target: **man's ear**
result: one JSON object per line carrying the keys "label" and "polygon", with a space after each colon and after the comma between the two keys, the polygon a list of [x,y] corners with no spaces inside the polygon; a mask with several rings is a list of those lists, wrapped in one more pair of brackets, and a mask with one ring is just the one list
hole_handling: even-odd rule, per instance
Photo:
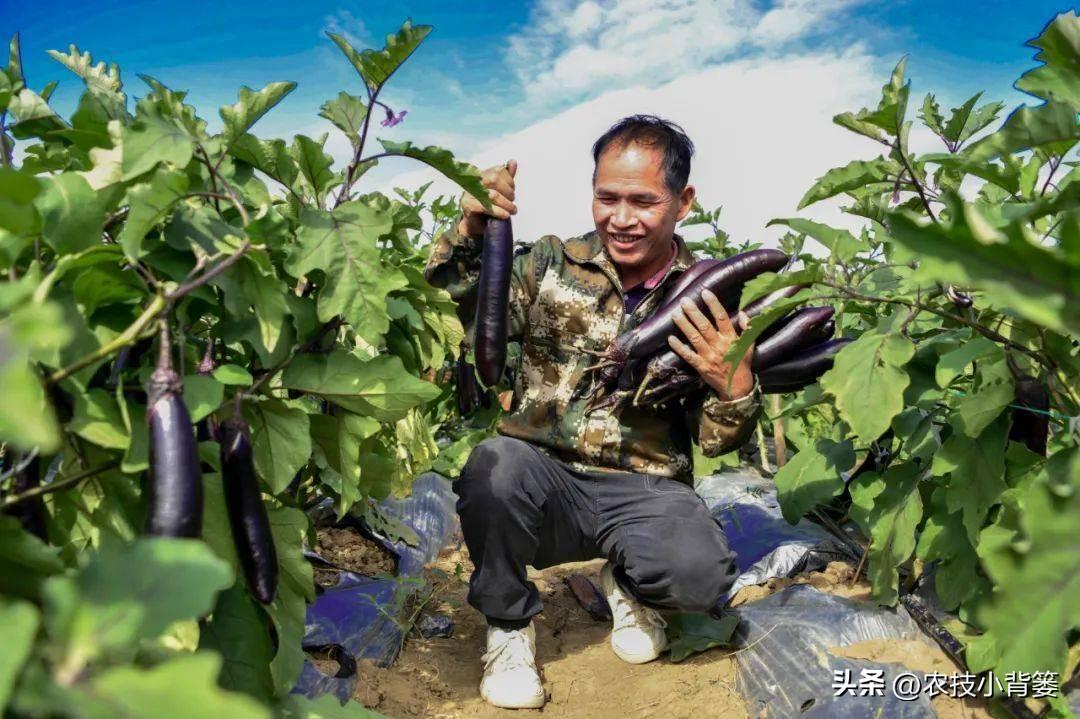
{"label": "man's ear", "polygon": [[695,187],[691,185],[687,185],[680,194],[679,199],[679,209],[677,217],[677,221],[682,221],[689,213],[692,208],[696,195],[696,191]]}

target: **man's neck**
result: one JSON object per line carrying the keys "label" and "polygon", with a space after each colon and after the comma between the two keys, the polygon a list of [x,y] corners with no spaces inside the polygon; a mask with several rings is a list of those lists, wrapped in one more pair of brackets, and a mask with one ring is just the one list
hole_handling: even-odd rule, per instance
{"label": "man's neck", "polygon": [[625,271],[622,267],[617,267],[619,278],[624,291],[629,290],[652,280],[658,281],[674,261],[677,255],[678,249],[677,243],[673,237],[670,242],[669,252],[661,256],[655,261],[643,268],[632,268]]}

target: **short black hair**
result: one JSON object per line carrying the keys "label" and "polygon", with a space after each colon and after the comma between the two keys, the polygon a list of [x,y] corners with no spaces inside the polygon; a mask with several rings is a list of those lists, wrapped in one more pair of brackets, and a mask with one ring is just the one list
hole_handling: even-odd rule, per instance
{"label": "short black hair", "polygon": [[595,142],[592,149],[594,164],[593,180],[595,181],[596,170],[601,154],[613,143],[623,146],[636,143],[655,148],[661,151],[666,186],[674,195],[678,195],[686,187],[689,177],[692,157],[694,152],[694,144],[679,125],[656,116],[639,114],[626,117],[618,121]]}

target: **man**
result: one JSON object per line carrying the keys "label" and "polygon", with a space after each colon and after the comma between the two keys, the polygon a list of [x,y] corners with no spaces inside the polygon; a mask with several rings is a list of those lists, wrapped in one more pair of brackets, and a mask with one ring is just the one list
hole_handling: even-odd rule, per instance
{"label": "man", "polygon": [[[614,616],[611,647],[625,662],[640,663],[654,659],[666,648],[665,623],[656,608],[708,612],[725,596],[737,572],[721,528],[692,489],[691,439],[697,439],[705,456],[713,457],[741,445],[756,421],[761,397],[746,356],[736,368],[722,360],[736,332],[715,295],[705,295],[708,316],[688,301],[676,321],[683,337],[669,337],[670,346],[701,374],[709,389],[700,396],[658,406],[591,410],[586,406],[593,379],[587,368],[618,334],[642,321],[657,308],[664,293],[695,260],[674,228],[691,210],[696,191],[688,182],[693,145],[678,125],[651,116],[632,116],[618,122],[594,144],[593,232],[565,241],[547,235],[514,259],[508,320],[511,339],[523,343],[511,411],[500,420],[499,435],[477,445],[454,486],[464,537],[474,565],[468,601],[487,617],[488,629],[481,694],[493,706],[536,709],[546,697],[535,662],[535,632],[530,619],[542,610],[536,587],[527,580],[526,564],[539,568],[604,556],[601,584]],[[428,279],[455,296],[466,319],[474,308],[483,229],[488,215],[508,219],[514,212],[516,161],[482,173],[494,209],[487,212],[475,197],[464,196],[460,224],[437,239],[426,272]]]}

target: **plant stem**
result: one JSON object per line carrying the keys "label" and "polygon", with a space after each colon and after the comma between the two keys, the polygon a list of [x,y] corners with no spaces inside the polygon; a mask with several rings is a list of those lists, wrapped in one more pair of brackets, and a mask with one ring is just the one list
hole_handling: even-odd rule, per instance
{"label": "plant stem", "polygon": [[782,417],[778,416],[781,411],[781,399],[780,395],[772,395],[770,398],[771,405],[770,409],[774,416],[773,423],[773,429],[777,469],[782,468],[786,463],[786,451],[787,453],[784,422]]}
{"label": "plant stem", "polygon": [[268,370],[253,383],[251,387],[242,393],[246,397],[254,397],[257,390],[263,386],[269,379],[288,366],[298,354],[312,349],[317,346],[328,331],[335,330],[342,325],[341,317],[335,317],[325,323],[311,340],[295,345],[287,356],[277,364]]}
{"label": "plant stem", "polygon": [[4,498],[0,503],[0,510],[4,510],[39,496],[67,489],[76,485],[87,479],[119,466],[121,460],[114,460],[98,467],[87,470],[68,478],[32,488],[22,493]]}
{"label": "plant stem", "polygon": [[245,237],[242,243],[237,249],[235,253],[225,258],[198,277],[181,285],[166,295],[166,299],[171,303],[204,285],[209,281],[226,270],[240,260],[251,246],[250,239]]}
{"label": "plant stem", "polygon": [[893,145],[901,161],[911,178],[917,192],[921,199],[929,217],[936,222],[937,219],[931,207],[929,200],[926,195],[923,185],[919,181],[905,153],[901,150],[899,138]]}
{"label": "plant stem", "polygon": [[59,370],[50,375],[47,380],[48,384],[56,384],[82,369],[135,342],[146,327],[157,317],[167,304],[164,296],[159,293],[155,295],[153,300],[149,303],[140,316],[116,338],[70,365]]}

